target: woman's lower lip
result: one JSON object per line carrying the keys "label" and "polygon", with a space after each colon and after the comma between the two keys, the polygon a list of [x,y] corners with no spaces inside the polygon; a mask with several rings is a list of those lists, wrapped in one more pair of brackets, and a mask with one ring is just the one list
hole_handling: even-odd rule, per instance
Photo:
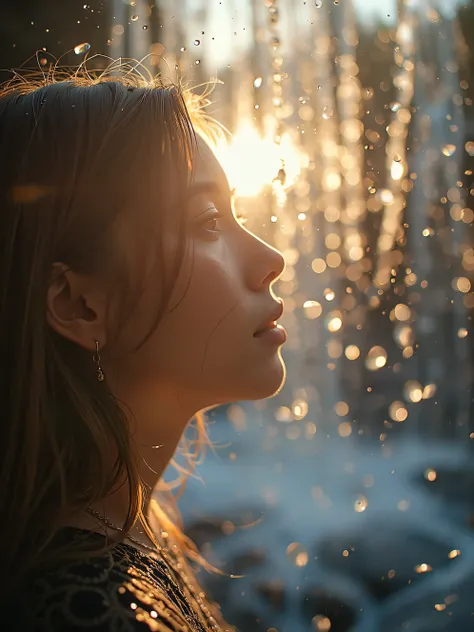
{"label": "woman's lower lip", "polygon": [[287,339],[287,334],[285,329],[280,325],[274,327],[255,334],[254,333],[254,337],[260,339],[265,340],[274,344],[284,344]]}

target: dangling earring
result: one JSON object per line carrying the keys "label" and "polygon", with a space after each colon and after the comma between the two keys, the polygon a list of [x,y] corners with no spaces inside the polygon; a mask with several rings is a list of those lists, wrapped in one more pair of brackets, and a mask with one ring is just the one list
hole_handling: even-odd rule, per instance
{"label": "dangling earring", "polygon": [[104,373],[100,364],[99,345],[99,341],[95,340],[96,347],[96,351],[94,355],[93,356],[93,360],[97,365],[97,381],[101,382],[104,381],[105,377]]}

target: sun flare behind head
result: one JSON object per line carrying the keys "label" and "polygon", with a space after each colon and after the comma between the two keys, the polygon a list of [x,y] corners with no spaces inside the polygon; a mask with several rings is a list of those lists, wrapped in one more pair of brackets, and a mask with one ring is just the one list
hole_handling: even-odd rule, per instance
{"label": "sun flare behind head", "polygon": [[291,186],[299,174],[305,163],[305,156],[296,148],[288,134],[283,134],[280,145],[276,144],[269,132],[262,137],[253,123],[249,120],[244,120],[228,142],[221,142],[215,149],[216,156],[227,174],[231,188],[235,188],[237,195],[241,197],[252,197],[257,195],[267,186],[272,184],[283,164],[286,176],[285,187]]}

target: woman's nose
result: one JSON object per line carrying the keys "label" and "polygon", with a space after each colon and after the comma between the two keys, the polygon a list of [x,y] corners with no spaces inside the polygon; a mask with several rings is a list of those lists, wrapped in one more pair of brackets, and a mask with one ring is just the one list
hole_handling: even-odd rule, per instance
{"label": "woman's nose", "polygon": [[285,268],[285,260],[281,252],[271,246],[262,240],[254,236],[255,241],[252,255],[249,259],[248,265],[251,278],[251,284],[254,289],[260,289],[262,286],[266,287],[280,277]]}

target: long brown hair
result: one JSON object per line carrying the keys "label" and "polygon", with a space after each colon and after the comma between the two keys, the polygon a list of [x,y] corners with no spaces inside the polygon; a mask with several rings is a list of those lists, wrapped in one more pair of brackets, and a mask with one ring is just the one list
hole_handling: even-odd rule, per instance
{"label": "long brown hair", "polygon": [[[111,238],[112,229],[120,214],[133,208],[139,222],[152,221],[160,227],[173,208],[179,228],[179,246],[168,270],[162,274],[161,302],[157,307],[156,325],[164,313],[185,252],[185,228],[184,205],[177,203],[176,192],[184,190],[194,153],[196,132],[215,139],[221,131],[204,112],[206,100],[163,78],[145,76],[137,63],[122,60],[95,74],[86,63],[75,69],[53,69],[43,73],[19,72],[0,91],[0,294],[0,400],[2,408],[2,429],[0,445],[0,506],[3,512],[1,542],[2,573],[12,587],[33,569],[52,562],[48,547],[60,528],[61,516],[83,511],[121,484],[128,483],[130,498],[129,512],[119,540],[123,540],[138,519],[152,539],[156,538],[142,510],[147,492],[139,474],[139,458],[123,410],[103,383],[97,383],[90,354],[57,334],[46,323],[46,297],[54,262],[60,262],[77,272],[106,275],[114,288],[120,288],[123,318],[133,309],[137,294]],[[194,544],[184,535],[176,506],[167,510],[156,503],[154,514],[160,524],[181,546],[187,558],[206,565]],[[191,471],[206,445],[210,445],[203,415],[196,415],[197,440],[186,446]],[[113,471],[106,470],[102,449],[104,442],[112,443],[118,456]],[[73,560],[84,555],[82,550],[65,548],[55,555]],[[87,549],[87,555],[99,555],[117,542],[100,549]],[[170,172],[177,186],[169,187]]]}

